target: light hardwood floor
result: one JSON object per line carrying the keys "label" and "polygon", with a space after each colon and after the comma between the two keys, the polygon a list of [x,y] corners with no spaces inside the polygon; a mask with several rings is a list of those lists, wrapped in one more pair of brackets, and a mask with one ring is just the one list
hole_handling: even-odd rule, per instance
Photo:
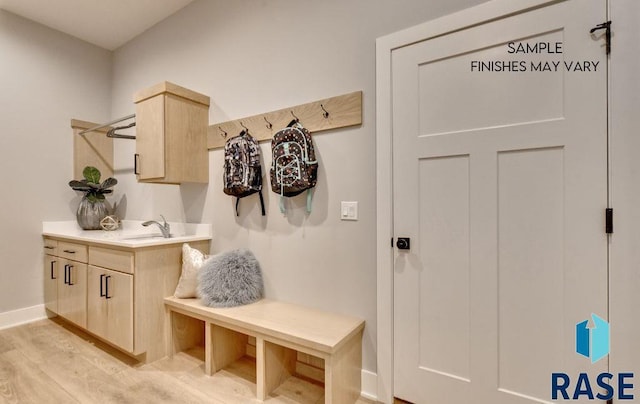
{"label": "light hardwood floor", "polygon": [[[210,403],[214,404],[257,403],[255,381],[255,360],[246,357],[210,377],[204,374],[204,352],[200,349],[186,352],[145,365],[140,365],[127,356],[58,319],[50,319],[0,331],[0,403],[101,403]],[[324,403],[323,386],[293,377],[275,390],[265,403]],[[357,404],[371,404],[368,400],[360,399]]]}

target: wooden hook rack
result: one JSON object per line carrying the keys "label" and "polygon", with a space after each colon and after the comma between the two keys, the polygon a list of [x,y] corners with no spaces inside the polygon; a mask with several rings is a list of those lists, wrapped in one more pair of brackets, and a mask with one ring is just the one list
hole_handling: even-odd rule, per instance
{"label": "wooden hook rack", "polygon": [[287,126],[293,119],[298,118],[301,124],[305,126],[311,133],[362,124],[362,91],[355,92],[312,102],[257,115],[220,123],[213,124],[208,127],[208,150],[223,148],[226,140],[237,135],[244,129],[248,129],[250,134],[258,141],[270,140],[277,131]]}

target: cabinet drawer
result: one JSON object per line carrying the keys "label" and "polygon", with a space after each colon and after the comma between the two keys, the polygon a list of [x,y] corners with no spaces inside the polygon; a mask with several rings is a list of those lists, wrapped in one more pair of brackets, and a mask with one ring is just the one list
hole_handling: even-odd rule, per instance
{"label": "cabinet drawer", "polygon": [[58,247],[58,242],[55,240],[45,238],[44,241],[44,253],[50,255],[57,255]]}
{"label": "cabinet drawer", "polygon": [[134,257],[133,252],[91,246],[89,250],[89,263],[96,266],[132,274],[134,273]]}
{"label": "cabinet drawer", "polygon": [[57,255],[65,258],[80,262],[86,263],[88,254],[87,253],[87,246],[85,245],[74,243],[58,241],[57,250]]}

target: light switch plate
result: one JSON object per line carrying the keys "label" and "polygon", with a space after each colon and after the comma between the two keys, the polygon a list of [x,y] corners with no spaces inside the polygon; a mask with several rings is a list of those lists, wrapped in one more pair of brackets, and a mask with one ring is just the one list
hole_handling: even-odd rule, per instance
{"label": "light switch plate", "polygon": [[350,220],[354,221],[358,220],[358,201],[341,201],[341,210],[340,214],[341,220]]}

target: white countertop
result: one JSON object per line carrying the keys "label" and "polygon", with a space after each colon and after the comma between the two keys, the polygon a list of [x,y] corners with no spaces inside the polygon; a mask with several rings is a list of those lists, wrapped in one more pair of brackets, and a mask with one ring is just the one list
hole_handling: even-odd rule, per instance
{"label": "white countertop", "polygon": [[43,222],[43,235],[84,242],[96,243],[122,247],[137,248],[178,243],[206,240],[212,240],[212,224],[200,224],[169,222],[171,238],[164,238],[158,227],[154,225],[147,227],[142,226],[143,221],[129,220],[122,220],[120,229],[114,231],[94,230],[82,230],[75,221],[59,221]]}

